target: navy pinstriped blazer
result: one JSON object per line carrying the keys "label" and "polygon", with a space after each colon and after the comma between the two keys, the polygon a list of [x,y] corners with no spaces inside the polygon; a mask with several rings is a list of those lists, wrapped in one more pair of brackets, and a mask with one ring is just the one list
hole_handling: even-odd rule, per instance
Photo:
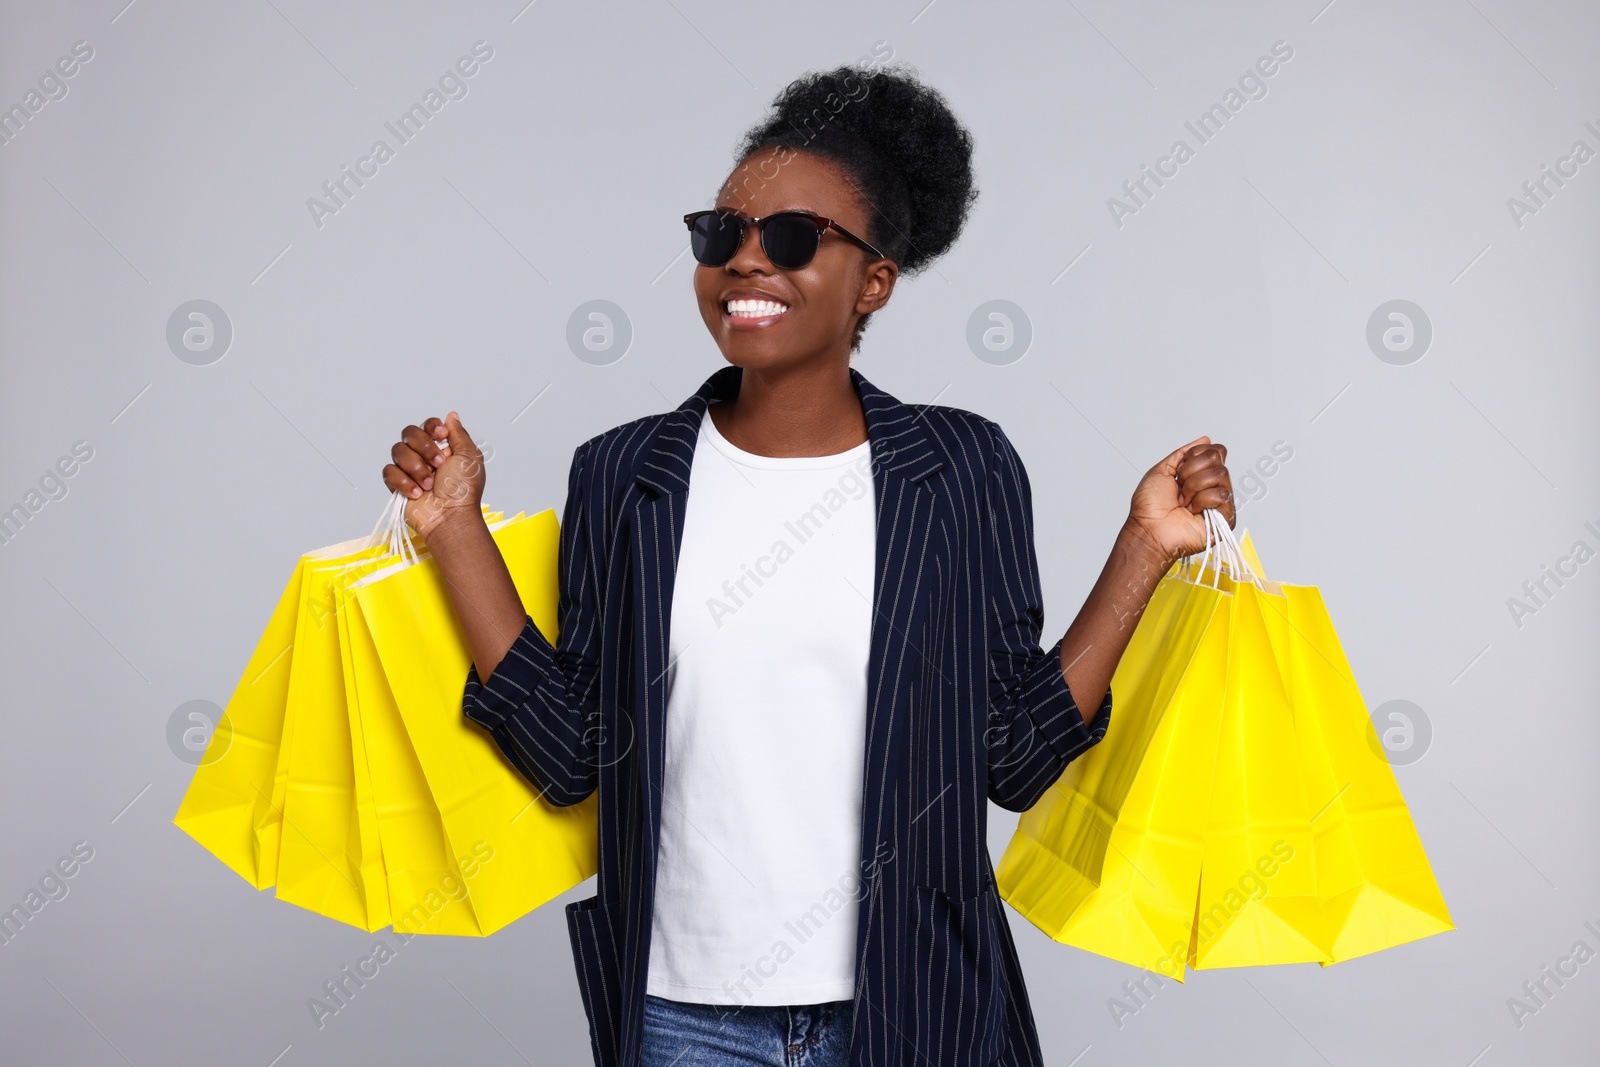
{"label": "navy pinstriped blazer", "polygon": [[[877,514],[862,821],[852,1067],[1044,1067],[1031,1010],[986,845],[986,801],[1020,812],[1040,798],[1070,761],[1104,736],[1112,704],[1109,690],[1087,729],[1059,667],[1059,643],[1041,650],[1042,604],[1034,545],[1030,483],[1018,455],[996,423],[954,407],[903,404],[850,370],[868,428]],[[470,670],[463,713],[487,729],[508,760],[556,805],[571,805],[600,790],[598,894],[567,906],[569,930],[597,1067],[637,1067],[640,1054],[660,820],[671,598],[696,439],[707,405],[736,397],[743,369],[730,365],[716,372],[676,410],[631,421],[581,444],[574,453],[560,537],[559,638],[554,648],[529,621],[486,685]]]}

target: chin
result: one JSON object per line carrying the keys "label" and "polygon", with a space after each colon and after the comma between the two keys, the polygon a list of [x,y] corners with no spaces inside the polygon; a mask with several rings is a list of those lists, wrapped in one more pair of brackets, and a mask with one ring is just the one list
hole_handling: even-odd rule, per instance
{"label": "chin", "polygon": [[751,346],[735,344],[731,346],[722,346],[722,354],[728,364],[754,371],[767,371],[779,368],[794,362],[793,358],[786,358],[781,354],[777,354],[752,350]]}
{"label": "chin", "polygon": [[777,343],[778,338],[771,338],[745,331],[725,330],[717,339],[720,350],[728,363],[748,369],[760,370],[773,369],[803,361],[803,357],[792,346]]}

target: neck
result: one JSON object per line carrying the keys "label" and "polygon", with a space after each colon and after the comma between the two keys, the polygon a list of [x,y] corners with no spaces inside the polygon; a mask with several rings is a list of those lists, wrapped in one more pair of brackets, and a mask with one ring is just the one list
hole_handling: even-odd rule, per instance
{"label": "neck", "polygon": [[710,406],[709,413],[718,431],[734,445],[753,454],[774,457],[801,457],[839,454],[868,440],[864,412],[849,375],[848,360],[820,362],[778,369],[744,368],[737,398]]}

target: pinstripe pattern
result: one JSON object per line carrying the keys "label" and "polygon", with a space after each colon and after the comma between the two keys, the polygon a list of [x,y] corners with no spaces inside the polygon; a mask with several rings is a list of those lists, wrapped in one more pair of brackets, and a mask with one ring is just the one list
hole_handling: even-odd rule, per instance
{"label": "pinstripe pattern", "polygon": [[[1041,797],[1069,762],[1103,736],[1112,706],[1109,691],[1087,729],[1059,669],[1059,643],[1041,650],[1042,599],[1033,539],[1031,489],[1020,458],[996,423],[957,408],[902,404],[851,369],[875,459],[876,563],[871,637],[861,851],[865,891],[859,903],[852,1067],[1043,1067],[1031,1010],[986,846],[986,801],[1020,812]],[[555,804],[568,805],[601,791],[597,896],[567,906],[569,929],[597,1067],[638,1067],[661,805],[669,611],[696,435],[707,405],[737,396],[740,367],[717,371],[676,410],[624,424],[581,444],[573,457],[561,531],[559,637],[554,649],[529,622],[487,684],[469,671],[463,713],[487,729],[508,759]]]}

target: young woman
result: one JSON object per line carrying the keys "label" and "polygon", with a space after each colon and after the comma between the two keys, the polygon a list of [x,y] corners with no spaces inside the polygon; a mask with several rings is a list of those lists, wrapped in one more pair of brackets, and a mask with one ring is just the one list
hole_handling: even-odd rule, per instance
{"label": "young woman", "polygon": [[747,134],[714,210],[688,215],[698,308],[727,363],[674,411],[632,421],[581,444],[573,457],[560,544],[560,636],[553,648],[529,620],[481,514],[482,456],[455,413],[406,427],[383,474],[443,571],[473,656],[463,707],[552,805],[570,805],[600,791],[598,895],[566,909],[594,1056],[600,1066],[1042,1064],[1033,1018],[986,848],[986,801],[1022,812],[1047,790],[1068,762],[1103,736],[1111,710],[1110,678],[1156,583],[1173,561],[1205,547],[1204,508],[1235,521],[1225,448],[1202,437],[1174,451],[1143,476],[1099,579],[1061,641],[1044,651],[1029,477],[996,423],[955,407],[900,403],[849,365],[869,317],[888,304],[900,274],[916,274],[955,242],[974,199],[970,138],[939,94],[902,70],[844,68],[798,79],[777,98],[774,114]]}

